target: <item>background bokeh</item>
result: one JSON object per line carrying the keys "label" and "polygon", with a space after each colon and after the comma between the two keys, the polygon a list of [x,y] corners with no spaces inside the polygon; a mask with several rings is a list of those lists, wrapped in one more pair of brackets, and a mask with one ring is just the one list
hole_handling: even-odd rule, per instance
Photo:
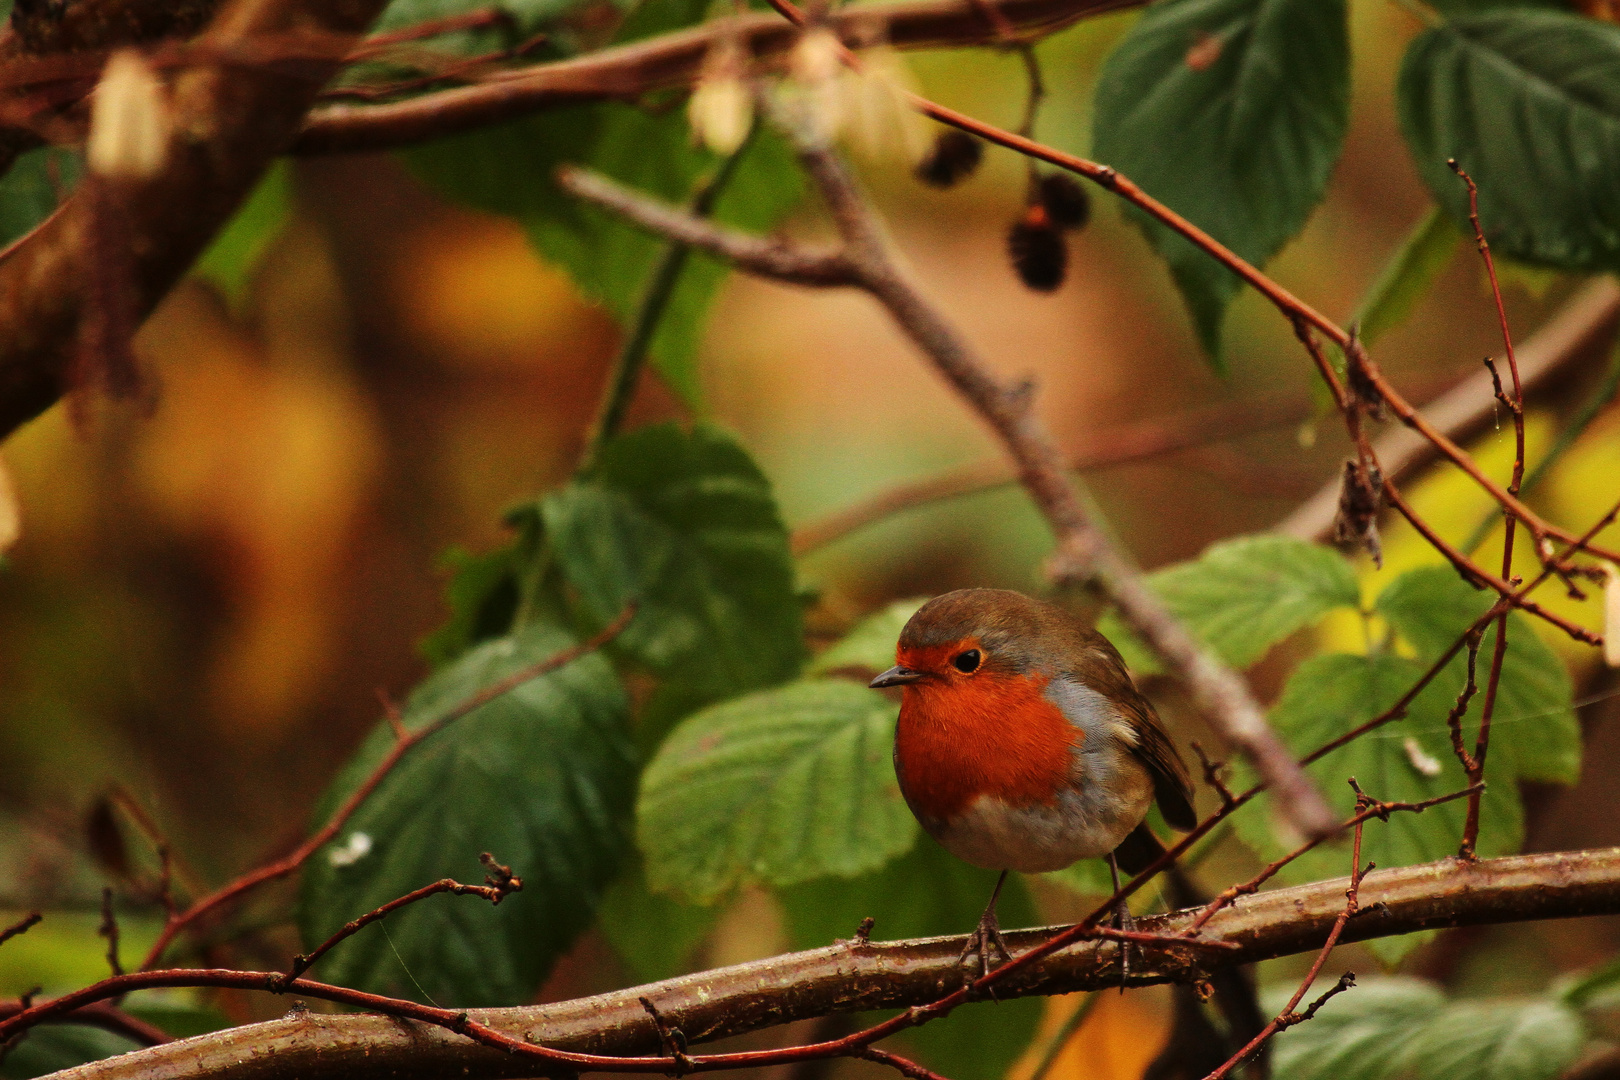
{"label": "background bokeh", "polygon": [[[516,224],[443,204],[388,156],[301,160],[292,167],[297,214],[236,300],[197,280],[182,283],[141,333],[137,348],[157,391],[146,409],[95,407],[81,427],[55,408],[0,447],[18,489],[24,534],[0,572],[0,912],[44,904],[85,913],[37,930],[0,953],[0,995],[97,976],[95,807],[118,791],[147,808],[197,881],[218,883],[302,836],[314,798],[379,715],[378,691],[398,696],[426,672],[417,642],[444,619],[442,554],[451,546],[483,551],[502,541],[501,511],[569,474],[619,338],[615,324],[532,254]],[[1264,431],[1235,426],[1215,445],[1090,474],[1090,489],[1131,551],[1148,568],[1191,556],[1215,538],[1269,527],[1336,472],[1345,446],[1331,419],[1312,424],[1309,367],[1286,323],[1250,292],[1235,305],[1226,336],[1230,375],[1217,378],[1199,352],[1168,275],[1114,203],[1096,193],[1093,224],[1072,241],[1070,280],[1050,297],[1023,289],[1004,259],[1004,233],[1022,204],[1024,164],[995,150],[973,180],[945,194],[918,185],[900,162],[862,160],[861,168],[908,262],[1003,375],[1034,377],[1043,418],[1066,446],[1088,445],[1112,428],[1255,399],[1280,402],[1282,419]],[[703,352],[704,414],[737,431],[771,475],[790,526],[802,526],[898,481],[995,456],[993,442],[867,298],[731,279],[714,306]],[[1402,149],[1391,101],[1400,48],[1419,26],[1399,5],[1353,3],[1355,79],[1351,133],[1324,206],[1271,269],[1284,284],[1335,318],[1345,318],[1429,201]],[[820,594],[811,626],[828,635],[889,600],[972,584],[1039,589],[1048,534],[1015,488],[903,513],[807,555],[801,577]],[[1379,344],[1379,361],[1420,400],[1472,372],[1499,343],[1480,268],[1463,247],[1413,320]],[[1423,949],[1407,966],[1464,988],[1529,989],[1612,952],[1616,926],[1585,923],[1451,933]],[[1531,793],[1531,848],[1620,843],[1613,700],[1583,708],[1589,756],[1580,788]],[[1051,91],[1037,135],[1064,150],[1086,151],[1090,83],[1131,16],[1102,17],[1052,37],[1040,49]],[[1058,1067],[1059,1075],[1136,1076],[1167,1022],[1163,997],[1108,997]],[[1015,124],[1023,102],[1018,59],[990,49],[911,58],[929,96],[997,124]],[[1620,423],[1611,411],[1586,436],[1539,499],[1561,522],[1583,527],[1620,488]],[[783,933],[764,896],[744,896],[704,950],[706,962],[725,963],[778,950]],[[627,981],[602,940],[588,934],[544,991],[557,998]],[[1515,271],[1506,294],[1515,328],[1528,333],[1576,283]],[[1416,496],[1457,537],[1487,509],[1462,483],[1437,474]],[[1539,398],[1534,430],[1542,441],[1596,376],[1596,361]],[[651,375],[636,396],[630,423],[690,415]],[[249,949],[276,963],[292,940],[271,897]],[[1584,657],[1577,697],[1601,698],[1616,685]],[[126,955],[152,933],[151,913],[126,916]],[[1396,571],[1424,555],[1396,529],[1388,542]],[[1287,648],[1255,672],[1262,693],[1275,693]],[[1503,472],[1506,430],[1482,440],[1484,459]],[[1217,855],[1210,872],[1242,872],[1242,853]],[[1056,892],[1038,897],[1055,920],[1074,903]],[[1075,1002],[1053,1000],[1046,1021],[1055,1026]],[[244,1018],[266,1006],[227,1001]],[[816,229],[808,206],[791,227]]]}

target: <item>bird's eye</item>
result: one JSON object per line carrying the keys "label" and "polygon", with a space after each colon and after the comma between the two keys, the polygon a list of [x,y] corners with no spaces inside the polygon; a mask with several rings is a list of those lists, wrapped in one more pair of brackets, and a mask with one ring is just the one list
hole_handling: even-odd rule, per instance
{"label": "bird's eye", "polygon": [[980,651],[976,649],[971,649],[958,654],[952,660],[953,667],[965,674],[970,674],[978,669],[982,661],[982,656]]}

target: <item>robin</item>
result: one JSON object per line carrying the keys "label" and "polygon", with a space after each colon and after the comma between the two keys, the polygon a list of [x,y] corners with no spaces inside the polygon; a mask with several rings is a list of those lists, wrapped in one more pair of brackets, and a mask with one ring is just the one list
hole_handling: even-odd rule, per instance
{"label": "robin", "polygon": [[1082,858],[1106,857],[1118,886],[1118,868],[1137,873],[1165,850],[1142,819],[1156,800],[1167,823],[1183,831],[1196,825],[1188,770],[1151,704],[1137,690],[1116,647],[1063,609],[1008,590],[966,589],[935,597],[913,615],[899,637],[895,665],[870,682],[873,688],[903,688],[893,759],[902,795],[925,830],[958,858],[1002,873],[963,957],[976,952],[985,971],[991,946],[1007,957],[994,908],[1008,871],[1035,873],[1061,869]]}

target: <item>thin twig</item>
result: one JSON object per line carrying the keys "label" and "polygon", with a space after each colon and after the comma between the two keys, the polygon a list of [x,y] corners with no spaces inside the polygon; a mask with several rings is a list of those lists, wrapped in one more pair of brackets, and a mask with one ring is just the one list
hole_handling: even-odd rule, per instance
{"label": "thin twig", "polygon": [[912,1080],[947,1080],[949,1079],[924,1067],[916,1062],[887,1051],[872,1047],[865,1047],[851,1053],[849,1056],[871,1061],[891,1067]]}
{"label": "thin twig", "polygon": [[344,824],[411,748],[459,719],[528,682],[556,670],[600,648],[620,633],[634,616],[634,605],[627,607],[614,621],[589,640],[562,650],[547,659],[528,666],[480,690],[439,717],[396,739],[391,749],[324,826],[290,854],[242,876],[190,905],[186,910],[168,920],[147,955],[141,970],[152,969],[177,934],[258,886],[291,874],[337,834]]}
{"label": "thin twig", "polygon": [[0,931],[0,945],[24,933],[32,927],[42,921],[43,916],[41,912],[35,911],[26,915],[22,919]]}
{"label": "thin twig", "polygon": [[[134,1016],[106,1002],[86,1006],[48,1022],[53,1023],[92,1027],[118,1034],[146,1047],[161,1045],[174,1041],[174,1037],[155,1025]],[[0,1003],[0,1021],[16,1015],[30,1006],[20,1000],[16,1003]]]}
{"label": "thin twig", "polygon": [[104,887],[102,891],[101,908],[101,920],[97,933],[107,941],[105,957],[111,972],[115,977],[124,973],[119,954],[119,928],[113,905],[113,896],[111,887]]}
{"label": "thin twig", "polygon": [[392,900],[350,921],[309,953],[296,955],[288,972],[281,975],[279,986],[283,991],[335,946],[373,922],[379,921],[395,911],[431,896],[444,893],[480,896],[497,906],[509,893],[521,891],[523,880],[511,874],[510,869],[495,862],[488,852],[479,856],[489,870],[485,885],[469,885],[445,878]]}
{"label": "thin twig", "polygon": [[1346,891],[1346,903],[1311,967],[1282,1011],[1230,1059],[1208,1075],[1204,1080],[1220,1080],[1250,1057],[1278,1032],[1312,1018],[1323,1003],[1336,993],[1341,992],[1354,984],[1354,974],[1346,972],[1334,989],[1324,994],[1304,1013],[1294,1013],[1297,1007],[1316,979],[1348,922],[1357,913],[1359,890],[1363,879],[1374,867],[1370,862],[1363,870],[1360,860],[1362,844],[1363,822],[1358,821],[1355,828],[1352,850],[1351,876]]}

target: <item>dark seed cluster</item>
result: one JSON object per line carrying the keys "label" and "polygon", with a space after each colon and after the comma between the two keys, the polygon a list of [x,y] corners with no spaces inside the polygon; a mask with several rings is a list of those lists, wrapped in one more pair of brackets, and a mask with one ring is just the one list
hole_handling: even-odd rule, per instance
{"label": "dark seed cluster", "polygon": [[1050,292],[1058,289],[1066,276],[1068,253],[1065,232],[1081,229],[1088,223],[1090,211],[1089,199],[1083,188],[1067,174],[1050,173],[1042,176],[1032,185],[1030,204],[1008,234],[1008,252],[1013,265],[1024,285],[1037,291]]}
{"label": "dark seed cluster", "polygon": [[964,131],[952,128],[940,132],[929,151],[916,167],[916,175],[922,182],[941,189],[950,188],[969,176],[976,170],[983,156],[983,147],[978,139]]}

